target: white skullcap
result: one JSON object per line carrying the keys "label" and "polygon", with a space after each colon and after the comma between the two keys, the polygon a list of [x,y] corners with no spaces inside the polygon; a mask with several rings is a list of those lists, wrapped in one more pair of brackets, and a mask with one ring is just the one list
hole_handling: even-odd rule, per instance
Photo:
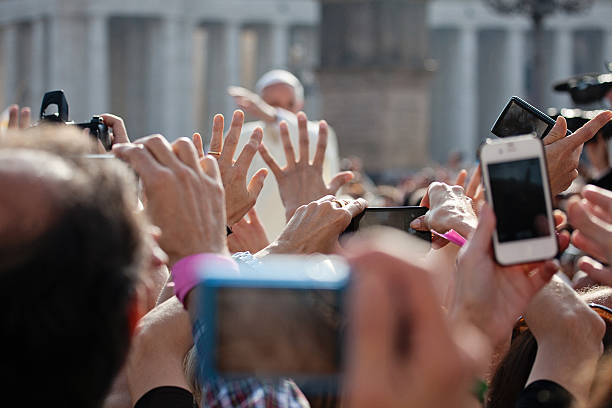
{"label": "white skullcap", "polygon": [[304,90],[303,86],[297,77],[291,73],[285,70],[272,70],[263,75],[257,82],[255,87],[257,93],[261,95],[262,91],[269,86],[279,84],[285,84],[290,86],[294,89],[295,97],[297,103],[304,103]]}

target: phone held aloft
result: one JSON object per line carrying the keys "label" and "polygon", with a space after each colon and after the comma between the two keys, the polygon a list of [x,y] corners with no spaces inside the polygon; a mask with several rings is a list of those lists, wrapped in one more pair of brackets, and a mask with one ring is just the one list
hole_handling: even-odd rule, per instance
{"label": "phone held aloft", "polygon": [[207,271],[198,291],[200,300],[198,317],[201,335],[194,336],[200,365],[200,376],[203,381],[234,380],[255,377],[264,380],[291,378],[306,392],[317,394],[335,393],[342,370],[346,321],[345,303],[350,277],[348,264],[342,258],[321,256],[269,256],[256,265],[249,263],[240,265],[240,272],[219,270]]}
{"label": "phone held aloft", "polygon": [[535,134],[501,139],[497,140],[488,140],[481,148],[480,157],[487,198],[495,213],[497,221],[493,239],[495,258],[500,265],[511,265],[552,259],[558,252],[558,245],[554,225],[551,194],[548,179],[548,175],[543,145]]}
{"label": "phone held aloft", "polygon": [[[491,132],[498,137],[503,138],[534,133],[541,139],[546,137],[555,124],[555,120],[519,97],[513,96],[508,103],[493,126]],[[571,130],[566,132],[568,135],[572,134]]]}

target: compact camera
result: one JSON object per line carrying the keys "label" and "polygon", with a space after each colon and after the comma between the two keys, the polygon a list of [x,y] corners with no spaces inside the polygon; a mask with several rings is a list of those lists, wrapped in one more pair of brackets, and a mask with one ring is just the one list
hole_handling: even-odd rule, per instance
{"label": "compact camera", "polygon": [[[111,140],[108,127],[104,123],[102,117],[98,116],[93,116],[89,122],[81,123],[76,123],[69,121],[69,106],[65,94],[63,90],[49,91],[44,95],[40,111],[40,123],[63,123],[67,125],[72,125],[77,126],[83,129],[88,129],[90,135],[94,138],[100,141],[106,150],[110,152],[111,146]],[[50,105],[57,105],[57,113],[45,114]]]}

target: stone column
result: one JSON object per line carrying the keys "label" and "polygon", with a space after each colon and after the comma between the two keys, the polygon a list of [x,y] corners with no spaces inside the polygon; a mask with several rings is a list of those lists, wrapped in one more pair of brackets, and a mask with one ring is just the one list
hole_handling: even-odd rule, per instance
{"label": "stone column", "polygon": [[288,56],[290,43],[289,32],[289,25],[282,23],[277,23],[272,25],[271,29],[272,31],[272,59],[270,62],[274,69],[286,69],[288,65]]}
{"label": "stone column", "polygon": [[[223,33],[224,40],[225,62],[226,71],[225,86],[238,86],[242,85],[240,79],[240,36],[241,24],[236,21],[229,21],[223,26],[224,34]],[[236,108],[234,100],[225,92],[226,105],[225,110],[226,118],[231,118],[232,113]]]}
{"label": "stone column", "polygon": [[612,62],[612,30],[605,28],[604,27],[603,32],[602,56],[605,62],[607,61]]}
{"label": "stone column", "polygon": [[4,109],[11,104],[17,103],[18,71],[18,43],[17,26],[13,24],[8,24],[1,29],[2,41],[1,47],[2,53],[2,59],[1,63],[2,69],[2,77],[1,81],[2,87],[2,104],[0,111]]}
{"label": "stone column", "polygon": [[[560,26],[552,35],[553,40],[552,47],[551,72],[551,78],[554,83],[568,78],[574,74],[573,69],[573,54],[571,51],[573,48],[573,32],[569,29]],[[568,93],[553,92],[551,87],[550,94],[550,99],[548,104],[559,108],[574,106]]]}
{"label": "stone column", "polygon": [[88,110],[91,115],[103,113],[109,111],[109,68],[111,55],[109,52],[108,42],[109,44],[108,21],[106,16],[101,14],[91,14],[87,20],[88,24],[87,29],[88,43],[87,47],[88,63],[88,82],[90,89],[88,96]]}
{"label": "stone column", "polygon": [[511,28],[506,32],[505,47],[505,61],[504,63],[505,69],[502,88],[507,97],[516,95],[524,98],[525,90],[525,39],[523,30]]}
{"label": "stone column", "polygon": [[[152,101],[159,111],[161,122],[161,131],[168,140],[173,140],[179,137],[178,130],[179,126],[178,121],[180,114],[180,110],[181,98],[185,96],[180,94],[180,81],[181,73],[179,65],[181,54],[181,23],[174,15],[163,19],[160,26],[160,51],[159,55],[161,67],[160,80],[161,78],[159,99]],[[151,110],[156,110],[154,105]]]}
{"label": "stone column", "polygon": [[472,161],[476,154],[477,126],[477,108],[478,104],[477,73],[478,49],[476,28],[472,27],[462,27],[458,34],[457,41],[455,89],[448,106],[452,113],[447,120],[453,120],[456,125],[457,133],[449,136],[457,138],[457,146],[467,160]]}
{"label": "stone column", "polygon": [[31,92],[30,93],[30,105],[32,109],[32,117],[34,121],[38,118],[39,110],[42,100],[43,95],[47,91],[45,82],[46,70],[45,57],[44,59],[46,43],[44,21],[41,19],[32,20],[32,35],[31,39],[32,43],[30,59],[31,63],[30,72],[31,77],[29,78]]}

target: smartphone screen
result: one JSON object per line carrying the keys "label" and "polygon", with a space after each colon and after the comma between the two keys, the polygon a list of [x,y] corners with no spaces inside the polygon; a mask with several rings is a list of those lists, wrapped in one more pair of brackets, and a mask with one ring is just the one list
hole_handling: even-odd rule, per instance
{"label": "smartphone screen", "polygon": [[492,133],[499,137],[507,137],[527,134],[532,133],[536,133],[539,139],[543,138],[554,124],[554,119],[552,123],[548,123],[513,100],[512,99],[508,106],[493,127]]}
{"label": "smartphone screen", "polygon": [[216,291],[216,352],[215,359],[216,371],[223,376],[303,377],[331,377],[339,374],[341,362],[341,333],[343,324],[341,291],[325,289],[304,289],[237,287],[222,287]]}
{"label": "smartphone screen", "polygon": [[345,232],[355,232],[360,229],[375,226],[386,226],[398,229],[425,240],[431,243],[431,233],[427,231],[416,231],[409,226],[413,220],[425,214],[429,210],[425,207],[373,207],[367,209],[361,214],[355,218]]}
{"label": "smartphone screen", "polygon": [[547,208],[540,159],[536,158],[489,164],[488,169],[492,199],[497,219],[497,227],[498,241],[502,243],[549,236],[551,233],[547,216]]}

